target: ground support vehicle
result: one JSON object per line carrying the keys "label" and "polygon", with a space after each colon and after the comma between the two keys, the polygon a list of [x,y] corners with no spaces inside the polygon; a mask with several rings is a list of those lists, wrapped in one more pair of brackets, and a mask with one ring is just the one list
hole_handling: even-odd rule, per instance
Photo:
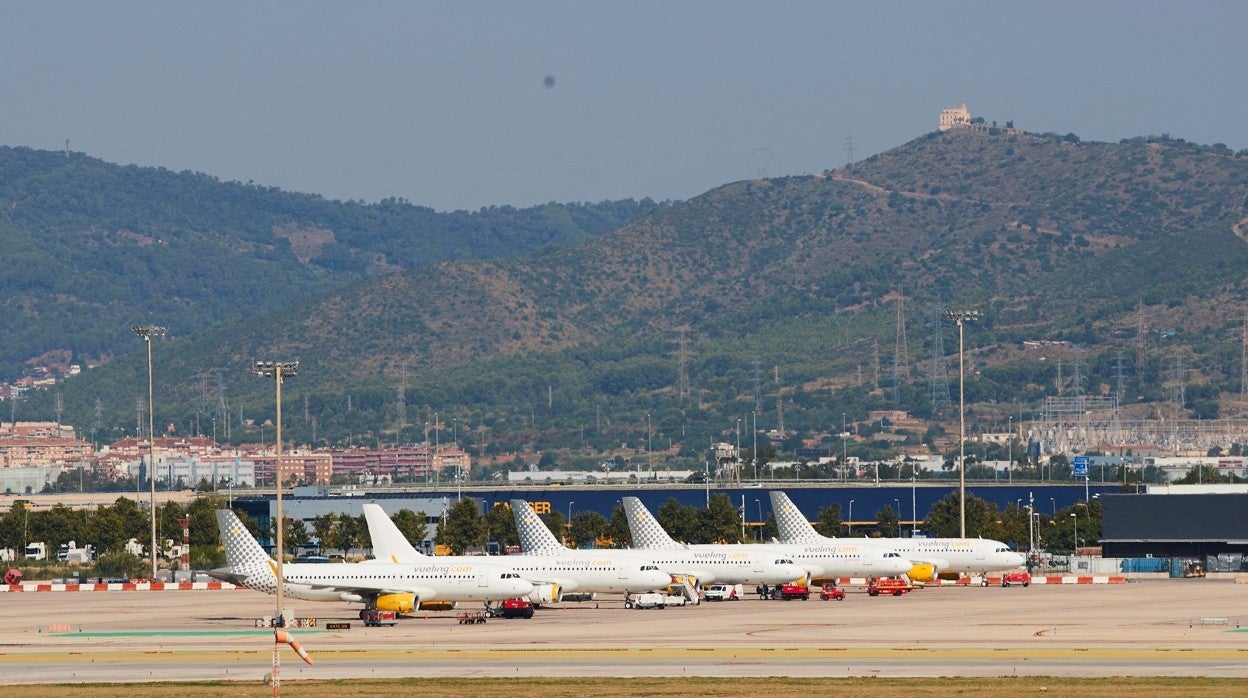
{"label": "ground support vehicle", "polygon": [[457,620],[459,624],[482,624],[486,622],[487,618],[485,613],[480,611],[466,611],[457,614]]}
{"label": "ground support vehicle", "polygon": [[1012,585],[1021,585],[1025,587],[1029,586],[1031,581],[1031,575],[1024,571],[1007,571],[1002,576],[1002,587],[1009,587]]}
{"label": "ground support vehicle", "polygon": [[845,598],[845,591],[833,584],[826,584],[821,587],[820,594],[820,599],[824,601],[830,600],[843,601]]}
{"label": "ground support vehicle", "polygon": [[900,596],[909,592],[913,587],[908,580],[900,578],[884,578],[870,580],[867,590],[868,595],[873,596],[885,595]]}
{"label": "ground support vehicle", "polygon": [[659,593],[643,593],[629,598],[625,603],[626,608],[645,609],[655,608],[660,609],[666,608],[667,596]]}
{"label": "ground support vehicle", "polygon": [[803,584],[783,584],[775,587],[773,593],[773,599],[791,600],[795,599],[808,600],[810,595],[810,588]]}
{"label": "ground support vehicle", "polygon": [[497,605],[489,607],[488,615],[491,617],[508,618],[521,618],[528,619],[533,617],[534,613],[534,604],[527,599],[507,599]]}
{"label": "ground support vehicle", "polygon": [[740,600],[744,593],[742,585],[738,584],[715,584],[710,586],[705,590],[704,597],[706,601],[715,601]]}
{"label": "ground support vehicle", "polygon": [[366,627],[394,626],[398,623],[397,613],[393,611],[363,610],[360,615],[363,622]]}

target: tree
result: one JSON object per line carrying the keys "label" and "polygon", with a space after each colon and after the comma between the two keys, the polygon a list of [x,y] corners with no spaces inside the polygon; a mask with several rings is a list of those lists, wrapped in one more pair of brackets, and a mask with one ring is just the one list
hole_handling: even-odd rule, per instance
{"label": "tree", "polygon": [[395,526],[403,534],[404,538],[415,546],[419,546],[428,536],[428,530],[425,512],[413,512],[409,509],[403,508],[390,517]]}
{"label": "tree", "polygon": [[572,517],[569,536],[574,545],[579,548],[589,548],[595,546],[598,538],[607,534],[611,524],[606,518],[596,511],[581,511]]}
{"label": "tree", "polygon": [[335,547],[335,531],[337,520],[337,514],[330,512],[313,518],[313,532],[318,542],[318,553],[324,554],[325,550]]}
{"label": "tree", "polygon": [[[990,538],[999,540],[1001,536],[1001,527],[996,506],[979,497],[969,494],[966,501],[966,536]],[[924,528],[936,537],[952,538],[960,535],[959,493],[954,491],[934,503],[924,522]]]}
{"label": "tree", "polygon": [[817,520],[814,524],[815,530],[821,535],[828,537],[838,537],[847,535],[846,528],[843,524],[840,503],[834,503],[827,507],[819,508],[817,516]]}
{"label": "tree", "polygon": [[899,513],[895,511],[891,505],[886,505],[883,509],[879,510],[876,515],[877,523],[877,529],[881,537],[894,538],[899,537],[900,521],[900,517]]}
{"label": "tree", "polygon": [[741,513],[735,508],[726,494],[718,493],[710,497],[707,508],[698,513],[698,532],[701,538],[698,542],[705,543],[719,542],[736,543],[743,542]]}
{"label": "tree", "polygon": [[479,512],[477,501],[470,498],[465,498],[458,501],[448,509],[441,525],[439,526],[434,540],[436,544],[449,547],[453,554],[464,554],[469,550],[479,549],[484,546],[488,533],[487,525],[484,517]]}
{"label": "tree", "polygon": [[632,546],[632,539],[627,517],[622,505],[616,504],[613,508],[608,531],[608,535],[611,539],[613,548],[628,548]]}
{"label": "tree", "polygon": [[670,498],[660,507],[656,517],[661,527],[675,540],[688,543],[694,543],[703,542],[703,533],[700,529],[698,511],[695,507],[682,505],[674,498]]}

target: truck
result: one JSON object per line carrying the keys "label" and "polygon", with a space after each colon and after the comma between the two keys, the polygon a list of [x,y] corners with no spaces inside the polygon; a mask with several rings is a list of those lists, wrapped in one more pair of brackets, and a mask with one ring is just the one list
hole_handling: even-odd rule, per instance
{"label": "truck", "polygon": [[719,601],[740,600],[744,593],[742,584],[714,584],[707,587],[704,594],[705,601]]}
{"label": "truck", "polygon": [[507,599],[496,605],[491,607],[489,615],[493,617],[506,618],[521,618],[528,619],[533,617],[534,613],[534,604],[527,599]]}
{"label": "truck", "polygon": [[393,611],[382,611],[374,609],[368,609],[361,611],[360,615],[365,626],[370,627],[391,626],[398,625],[397,613]]}
{"label": "truck", "polygon": [[787,600],[799,599],[804,601],[809,599],[810,593],[809,587],[804,584],[783,584],[776,587],[772,597]]}
{"label": "truck", "polygon": [[901,578],[880,578],[871,580],[868,585],[867,593],[871,596],[887,595],[900,596],[909,592],[913,587],[907,579]]}

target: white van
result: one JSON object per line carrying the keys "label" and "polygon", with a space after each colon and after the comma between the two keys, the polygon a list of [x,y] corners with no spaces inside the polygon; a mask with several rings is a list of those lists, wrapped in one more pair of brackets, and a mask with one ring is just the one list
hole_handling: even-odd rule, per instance
{"label": "white van", "polygon": [[744,594],[744,590],[741,584],[715,584],[709,586],[706,590],[704,596],[705,600],[710,601],[717,601],[740,600]]}

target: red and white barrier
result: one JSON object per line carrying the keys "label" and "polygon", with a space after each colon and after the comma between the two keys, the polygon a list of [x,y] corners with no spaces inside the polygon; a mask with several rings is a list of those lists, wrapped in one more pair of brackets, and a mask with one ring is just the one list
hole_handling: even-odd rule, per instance
{"label": "red and white barrier", "polygon": [[136,581],[120,583],[56,583],[34,581],[8,585],[0,585],[0,592],[78,592],[101,591],[177,591],[200,590],[228,590],[244,588],[227,582],[162,582]]}

